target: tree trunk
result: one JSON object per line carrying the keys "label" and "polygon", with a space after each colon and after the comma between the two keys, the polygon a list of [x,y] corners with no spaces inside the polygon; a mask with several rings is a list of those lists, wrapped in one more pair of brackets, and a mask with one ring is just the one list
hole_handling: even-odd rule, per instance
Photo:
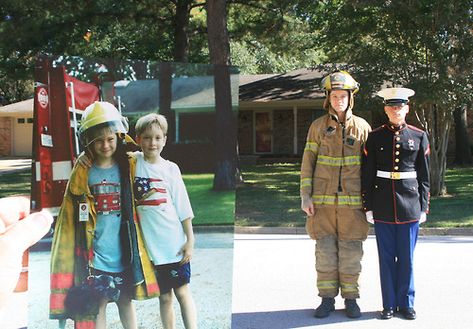
{"label": "tree trunk", "polygon": [[159,69],[159,113],[165,116],[168,122],[167,144],[168,143],[170,144],[175,141],[175,129],[174,114],[171,110],[172,92],[172,67],[171,63],[167,62],[161,62]]}
{"label": "tree trunk", "polygon": [[189,25],[190,11],[192,0],[178,0],[176,3],[176,14],[174,18],[174,48],[173,55],[174,61],[179,62],[188,63],[189,44],[188,27]]}
{"label": "tree trunk", "polygon": [[455,130],[455,156],[454,163],[458,165],[465,165],[473,163],[470,144],[470,139],[468,135],[467,124],[467,106],[463,106],[455,109],[453,113]]}
{"label": "tree trunk", "polygon": [[230,68],[230,48],[227,27],[226,0],[210,0],[206,1],[208,38],[210,60],[214,68],[215,103],[216,111],[216,163],[213,187],[214,190],[233,190],[236,186],[235,182],[237,153],[236,152],[236,115],[232,112],[231,93]]}
{"label": "tree trunk", "polygon": [[445,196],[447,192],[445,181],[447,158],[448,139],[452,121],[452,113],[447,109],[438,107],[436,104],[421,104],[415,113],[424,130],[428,133],[430,144],[430,192],[431,196]]}
{"label": "tree trunk", "polygon": [[229,66],[214,66],[215,92],[216,114],[217,129],[216,134],[216,164],[213,185],[213,190],[233,190],[236,186],[236,162],[237,158],[236,153],[236,117],[232,110],[231,103],[231,95]]}

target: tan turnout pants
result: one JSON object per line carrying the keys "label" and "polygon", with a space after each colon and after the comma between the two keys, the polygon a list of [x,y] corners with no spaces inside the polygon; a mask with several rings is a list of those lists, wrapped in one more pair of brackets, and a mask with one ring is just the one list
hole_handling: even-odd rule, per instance
{"label": "tan turnout pants", "polygon": [[335,206],[317,208],[315,215],[307,218],[306,229],[311,238],[316,240],[316,253],[315,251],[317,278],[317,286],[320,297],[333,297],[337,296],[340,290],[343,298],[350,299],[359,298],[359,291],[358,280],[361,270],[361,260],[363,255],[362,242],[366,240],[369,227],[364,214],[361,210]]}

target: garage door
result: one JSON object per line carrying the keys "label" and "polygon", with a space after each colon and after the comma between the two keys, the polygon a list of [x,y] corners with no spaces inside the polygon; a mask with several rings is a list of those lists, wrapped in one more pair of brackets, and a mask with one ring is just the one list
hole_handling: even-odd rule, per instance
{"label": "garage door", "polygon": [[13,128],[12,155],[17,156],[24,156],[31,157],[32,153],[32,135],[33,129],[32,118],[17,118],[14,122]]}

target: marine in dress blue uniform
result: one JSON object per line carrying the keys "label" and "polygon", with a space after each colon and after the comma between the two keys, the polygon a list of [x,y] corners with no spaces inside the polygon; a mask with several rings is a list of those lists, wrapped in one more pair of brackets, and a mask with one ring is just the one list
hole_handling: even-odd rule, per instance
{"label": "marine in dress blue uniform", "polygon": [[408,98],[414,94],[413,90],[406,88],[388,88],[380,91],[377,95],[384,98],[385,111],[390,121],[370,133],[364,148],[362,171],[362,191],[363,207],[368,221],[374,223],[378,250],[383,307],[381,319],[389,319],[398,311],[404,318],[412,320],[416,318],[414,307],[415,291],[413,273],[413,258],[420,222],[425,221],[429,206],[429,160],[430,148],[427,134],[416,127],[406,124],[405,117],[409,111]]}

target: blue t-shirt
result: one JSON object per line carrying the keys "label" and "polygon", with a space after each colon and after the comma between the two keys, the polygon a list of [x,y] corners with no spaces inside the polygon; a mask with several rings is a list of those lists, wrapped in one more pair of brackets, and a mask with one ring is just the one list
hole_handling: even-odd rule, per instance
{"label": "blue t-shirt", "polygon": [[121,213],[120,208],[120,178],[118,165],[114,164],[111,168],[100,168],[94,165],[90,168],[88,182],[89,187],[94,198],[94,206],[97,213],[97,219],[94,240],[94,254],[92,266],[96,269],[113,273],[122,272],[124,269],[122,262],[122,256],[120,238]]}

